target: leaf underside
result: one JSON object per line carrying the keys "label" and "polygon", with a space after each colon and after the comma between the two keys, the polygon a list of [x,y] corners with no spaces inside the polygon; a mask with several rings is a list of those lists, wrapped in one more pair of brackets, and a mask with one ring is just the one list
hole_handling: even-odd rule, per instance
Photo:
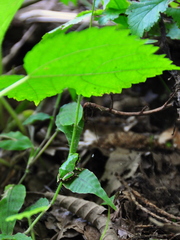
{"label": "leaf underside", "polygon": [[122,30],[118,31],[113,27],[105,27],[101,29],[93,28],[85,30],[81,32],[74,32],[67,34],[60,33],[60,30],[45,35],[42,41],[33,48],[26,56],[24,60],[24,66],[29,76],[23,78],[15,75],[9,76],[0,76],[0,89],[5,88],[14,83],[19,79],[21,79],[18,86],[8,92],[8,96],[16,99],[20,101],[25,99],[33,101],[37,104],[43,99],[61,92],[66,88],[71,88],[75,89],[77,93],[85,97],[96,96],[100,96],[106,93],[120,93],[123,88],[129,88],[133,84],[146,81],[147,78],[162,74],[162,71],[180,69],[179,67],[172,65],[170,60],[161,55],[154,55],[158,48],[151,45],[144,45],[145,41],[138,39],[134,36],[129,36],[129,30]]}

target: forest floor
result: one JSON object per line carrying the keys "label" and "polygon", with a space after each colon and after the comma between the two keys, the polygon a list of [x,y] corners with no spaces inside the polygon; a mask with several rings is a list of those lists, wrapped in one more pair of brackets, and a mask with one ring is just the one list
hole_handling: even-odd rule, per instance
{"label": "forest floor", "polygon": [[[96,108],[88,107],[84,108],[85,128],[78,149],[80,156],[80,167],[87,168],[97,176],[109,197],[114,196],[114,203],[117,209],[111,211],[110,216],[112,227],[112,235],[104,238],[105,240],[126,239],[180,239],[180,133],[176,110],[173,106],[162,111],[142,116],[113,115],[110,108],[125,112],[136,112],[149,109],[154,109],[164,104],[169,98],[173,84],[173,80],[168,80],[170,74],[166,73],[159,78],[148,79],[146,83],[135,85],[130,89],[126,89],[120,94],[106,95],[89,99],[83,99],[82,105],[89,101],[100,105],[109,108],[109,112],[104,112]],[[36,239],[95,240],[100,238],[99,223],[106,224],[107,220],[107,209],[91,209],[95,219],[99,219],[99,210],[102,218],[93,224],[88,216],[90,205],[87,204],[87,208],[79,209],[79,204],[84,204],[83,198],[89,203],[94,202],[101,206],[101,200],[92,195],[80,195],[71,193],[64,187],[60,195],[67,196],[63,201],[75,206],[72,213],[70,207],[65,208],[68,204],[61,205],[58,201],[42,218],[35,227]],[[40,196],[51,195],[57,187],[57,175],[59,167],[67,157],[69,146],[63,133],[59,132],[56,138],[41,156],[33,165],[23,183],[26,187],[27,195],[24,208],[35,202]],[[4,63],[7,72],[15,65],[15,71],[23,72],[21,67],[24,54],[38,41],[43,33],[55,26],[52,24],[40,26],[42,31],[37,37],[36,33],[40,23],[32,23],[38,27],[29,40],[26,40],[22,47],[16,51],[14,57],[10,51],[15,42],[20,41],[29,28],[29,23],[22,23],[15,18],[7,34],[3,45],[5,58]],[[22,176],[28,159],[28,151],[8,151],[0,149],[0,158],[11,163],[10,167],[0,163],[0,191],[2,195],[5,186],[9,184],[17,184]],[[43,141],[49,124],[49,120],[34,123],[28,131],[34,133],[34,141],[37,146]],[[52,107],[56,100],[56,96],[44,100],[39,110],[50,115],[54,112]],[[4,115],[1,127],[1,131],[8,128],[12,131],[16,131],[18,127],[7,123],[12,121],[4,108]],[[21,220],[16,225],[15,232],[24,232],[28,226],[26,220]],[[68,92],[64,92],[60,104],[62,106],[71,100]],[[33,103],[24,101],[24,110],[37,110]],[[14,109],[18,109],[19,103],[14,100],[10,99],[8,101]],[[72,8],[65,11],[77,12]]]}

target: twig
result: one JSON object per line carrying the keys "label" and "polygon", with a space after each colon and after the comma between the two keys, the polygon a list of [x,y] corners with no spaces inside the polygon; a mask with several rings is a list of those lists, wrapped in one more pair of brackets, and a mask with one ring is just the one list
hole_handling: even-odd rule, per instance
{"label": "twig", "polygon": [[160,107],[150,110],[145,111],[145,106],[141,111],[135,112],[125,112],[109,108],[93,103],[89,102],[86,102],[83,106],[84,110],[86,108],[95,108],[100,110],[100,111],[112,113],[116,115],[130,116],[134,116],[149,115],[153,113],[155,113],[166,109],[170,107],[172,107],[172,103],[169,103],[175,95],[176,93],[175,91],[166,102]]}
{"label": "twig", "polygon": [[[159,208],[154,204],[147,200],[146,198],[142,197],[140,193],[134,190],[122,179],[119,180],[123,183],[123,184],[127,190],[128,191],[124,191],[124,194],[128,199],[133,201],[136,206],[140,208],[143,212],[145,212],[150,216],[156,219],[158,219],[162,221],[163,223],[161,224],[167,223],[174,226],[179,227],[179,224],[172,222],[174,221],[169,220],[166,218],[167,217],[168,217],[174,219],[179,220],[179,217],[173,216],[175,215],[170,214]],[[136,198],[140,199],[140,201],[144,203],[146,205],[152,208],[158,213],[165,216],[167,216],[165,217],[162,217],[151,211],[138,202]]]}
{"label": "twig", "polygon": [[161,209],[154,204],[149,201],[141,195],[140,194],[140,193],[132,189],[131,190],[135,197],[136,196],[138,198],[148,206],[155,209],[157,213],[158,211],[160,214],[165,216],[171,219],[173,219],[180,220],[180,217],[174,215],[167,212],[162,209]]}

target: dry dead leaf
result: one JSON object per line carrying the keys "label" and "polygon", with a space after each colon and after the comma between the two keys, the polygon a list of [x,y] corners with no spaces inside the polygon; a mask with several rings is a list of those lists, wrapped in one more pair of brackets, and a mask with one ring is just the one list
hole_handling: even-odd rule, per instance
{"label": "dry dead leaf", "polygon": [[75,227],[78,224],[74,222],[76,221],[75,220],[71,212],[70,212],[65,209],[61,208],[57,209],[56,206],[53,206],[53,208],[48,217],[47,218],[47,222],[46,220],[45,224],[47,228],[55,231],[56,233],[56,240],[59,240],[65,237],[72,238],[78,235],[79,233],[80,232],[76,230]]}
{"label": "dry dead leaf", "polygon": [[[107,221],[107,217],[103,214],[106,210],[107,209],[95,203],[90,201],[86,201],[86,200],[73,197],[69,197],[61,195],[58,195],[57,199],[56,199],[60,206],[67,209],[68,210],[74,214],[86,220],[96,227],[100,232],[102,234],[106,226]],[[111,221],[110,221],[108,225],[108,228],[103,239],[104,240],[118,240],[118,236],[113,228]],[[43,195],[48,198],[52,198],[54,194],[52,192],[48,192]]]}
{"label": "dry dead leaf", "polygon": [[101,179],[101,181],[107,181],[105,189],[108,195],[109,195],[118,189],[121,185],[120,181],[117,179],[116,174],[123,177],[125,179],[132,177],[136,171],[138,167],[141,160],[140,153],[137,151],[131,151],[127,149],[119,148],[116,149],[116,150],[111,153],[109,158],[106,164],[104,173]]}

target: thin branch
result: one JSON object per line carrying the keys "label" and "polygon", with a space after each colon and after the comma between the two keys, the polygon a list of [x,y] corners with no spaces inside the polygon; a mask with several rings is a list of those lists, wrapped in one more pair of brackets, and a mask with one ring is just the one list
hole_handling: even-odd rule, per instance
{"label": "thin branch", "polygon": [[166,109],[170,107],[172,107],[172,103],[169,103],[172,99],[176,93],[174,92],[166,102],[160,107],[150,110],[145,111],[145,106],[141,111],[135,112],[126,112],[120,111],[113,109],[102,106],[94,103],[88,102],[86,102],[83,106],[84,110],[86,108],[92,108],[99,109],[100,111],[112,113],[116,115],[130,116],[134,116],[149,115],[153,113],[156,113]]}

